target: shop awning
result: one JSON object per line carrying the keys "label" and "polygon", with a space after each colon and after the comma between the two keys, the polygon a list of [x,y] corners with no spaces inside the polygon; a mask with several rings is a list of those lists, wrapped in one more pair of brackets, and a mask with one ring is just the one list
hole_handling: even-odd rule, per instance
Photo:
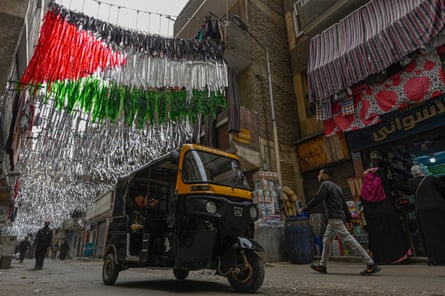
{"label": "shop awning", "polygon": [[424,46],[431,38],[435,36],[445,27],[445,0],[374,0],[350,14],[339,22],[320,34],[311,39],[308,68],[308,83],[309,101],[319,103],[365,79],[369,76],[384,70],[394,63],[402,60],[409,54]]}

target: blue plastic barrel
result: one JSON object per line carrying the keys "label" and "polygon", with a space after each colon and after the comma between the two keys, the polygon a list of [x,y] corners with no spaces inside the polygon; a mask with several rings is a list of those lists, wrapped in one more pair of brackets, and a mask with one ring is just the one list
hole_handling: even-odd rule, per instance
{"label": "blue plastic barrel", "polygon": [[309,222],[307,217],[292,216],[294,217],[287,217],[285,221],[285,237],[286,237],[288,253],[290,262],[296,264],[307,264],[313,262],[314,250],[314,238],[311,226]]}

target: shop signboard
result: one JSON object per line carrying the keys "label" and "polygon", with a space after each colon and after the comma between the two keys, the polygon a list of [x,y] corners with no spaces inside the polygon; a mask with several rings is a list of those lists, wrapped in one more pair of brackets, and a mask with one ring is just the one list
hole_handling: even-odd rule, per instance
{"label": "shop signboard", "polygon": [[415,105],[411,105],[407,107],[381,116],[381,123],[376,124],[363,129],[358,130],[345,133],[351,152],[358,152],[379,145],[384,144],[436,128],[443,126],[445,121],[445,95],[440,96]]}
{"label": "shop signboard", "polygon": [[300,164],[300,168],[302,172],[313,170],[321,167],[328,163],[343,160],[349,157],[349,151],[343,134],[339,134],[329,137],[324,137],[322,136],[303,142],[297,146],[297,153]]}

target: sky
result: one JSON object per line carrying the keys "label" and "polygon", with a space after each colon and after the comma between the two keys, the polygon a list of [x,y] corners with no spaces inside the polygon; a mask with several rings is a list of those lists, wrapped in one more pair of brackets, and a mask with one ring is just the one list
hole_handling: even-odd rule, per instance
{"label": "sky", "polygon": [[[139,30],[151,34],[158,34],[165,37],[173,37],[173,29],[174,21],[168,16],[173,16],[173,18],[179,14],[189,0],[119,0],[57,0],[56,2],[72,10],[82,12],[90,16],[127,28]],[[137,10],[141,11],[138,14]]]}

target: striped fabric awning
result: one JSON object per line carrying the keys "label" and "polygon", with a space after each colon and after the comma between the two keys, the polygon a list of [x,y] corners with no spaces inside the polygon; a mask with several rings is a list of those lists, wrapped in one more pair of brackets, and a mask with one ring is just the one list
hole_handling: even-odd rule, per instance
{"label": "striped fabric awning", "polygon": [[392,64],[403,59],[409,54],[424,46],[430,39],[438,34],[445,26],[445,0],[375,0],[358,9],[322,33],[312,38],[310,45],[310,53],[308,67],[308,84],[309,100],[318,104],[328,101],[330,97],[346,89],[370,76],[387,68]]}

